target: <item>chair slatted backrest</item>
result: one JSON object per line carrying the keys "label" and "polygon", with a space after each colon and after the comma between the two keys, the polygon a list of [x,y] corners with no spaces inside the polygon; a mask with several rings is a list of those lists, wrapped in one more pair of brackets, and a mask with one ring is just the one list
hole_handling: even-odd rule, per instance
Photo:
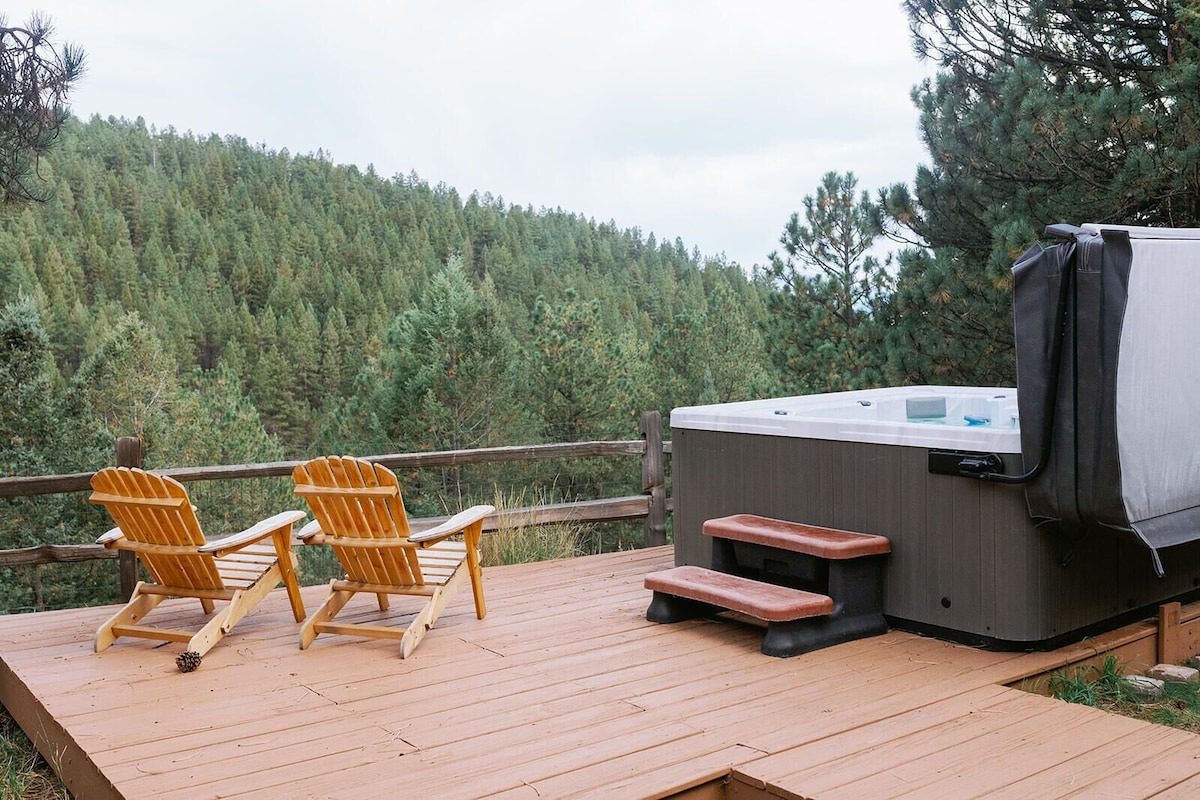
{"label": "chair slatted backrest", "polygon": [[[382,466],[357,458],[329,456],[311,460],[294,468],[295,493],[304,497],[309,504],[324,536],[340,539],[379,540],[407,538],[409,526],[397,478],[393,472]],[[422,585],[424,581],[415,551],[408,548],[374,548],[367,546],[334,546],[333,551],[346,571],[348,580],[364,583],[397,586]]]}
{"label": "chair slatted backrest", "polygon": [[[135,544],[160,546],[164,548],[197,548],[206,542],[184,486],[172,478],[156,475],[136,468],[110,467],[96,472],[91,481],[94,491],[89,500],[104,506],[120,528],[126,540]],[[139,556],[155,580],[162,585],[194,589],[223,589],[224,585],[212,555],[195,552],[158,552],[149,549],[137,551]]]}

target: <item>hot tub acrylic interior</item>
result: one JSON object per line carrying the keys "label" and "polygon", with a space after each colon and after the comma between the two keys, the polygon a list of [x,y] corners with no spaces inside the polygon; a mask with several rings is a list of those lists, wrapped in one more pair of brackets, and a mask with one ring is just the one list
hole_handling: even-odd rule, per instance
{"label": "hot tub acrylic interior", "polygon": [[1000,387],[963,387],[915,386],[833,393],[676,409],[672,415],[672,427],[677,423],[696,429],[887,444],[986,450],[994,452],[1021,453],[1021,446],[1016,389]]}
{"label": "hot tub acrylic interior", "polygon": [[1118,623],[1132,614],[1200,587],[1200,549],[1189,546],[1169,551],[1166,578],[1158,579],[1148,567],[1145,549],[1125,540],[1089,536],[1076,543],[1038,529],[1029,518],[1022,488],[930,472],[930,452],[955,451],[996,454],[1009,474],[1023,470],[1015,389],[1010,388],[918,386],[816,395],[676,409],[672,415],[676,563],[711,566],[711,545],[699,531],[704,520],[736,513],[750,513],[888,536],[894,548],[885,571],[885,613],[896,626],[932,631],[961,641],[1006,649],[1051,647]]}

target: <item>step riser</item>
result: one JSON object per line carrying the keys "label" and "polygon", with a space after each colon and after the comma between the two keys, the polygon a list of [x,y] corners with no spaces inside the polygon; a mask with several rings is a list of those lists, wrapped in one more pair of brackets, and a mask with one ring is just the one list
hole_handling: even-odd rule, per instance
{"label": "step riser", "polygon": [[[879,612],[847,616],[839,608],[833,615],[825,617],[810,617],[787,622],[768,622],[761,649],[764,655],[786,658],[865,637],[883,634],[888,628],[885,620]],[[691,599],[656,591],[646,612],[647,621],[668,624],[714,616],[729,609]]]}
{"label": "step riser", "polygon": [[[816,613],[785,621],[781,623],[764,620],[759,616],[735,609],[694,599],[686,596],[660,591],[655,591],[650,605],[647,609],[646,618],[650,621],[662,623],[670,623],[714,615],[727,611],[733,611],[772,624],[783,624],[819,618],[826,615]],[[839,613],[835,605],[834,615]]]}
{"label": "step riser", "polygon": [[887,632],[888,626],[882,614],[867,614],[855,616],[840,616],[802,620],[795,622],[769,623],[763,640],[761,652],[765,655],[785,658],[865,637],[880,635]]}
{"label": "step riser", "polygon": [[720,607],[678,596],[655,591],[646,613],[647,620],[658,623],[669,624],[705,617],[712,616],[723,611]]}
{"label": "step riser", "polygon": [[882,572],[886,556],[865,557],[849,560],[828,561],[792,552],[783,552],[762,545],[717,540],[713,552],[713,570],[776,585],[781,585],[831,597],[838,606],[845,606],[846,614],[853,615],[875,612],[882,608]]}

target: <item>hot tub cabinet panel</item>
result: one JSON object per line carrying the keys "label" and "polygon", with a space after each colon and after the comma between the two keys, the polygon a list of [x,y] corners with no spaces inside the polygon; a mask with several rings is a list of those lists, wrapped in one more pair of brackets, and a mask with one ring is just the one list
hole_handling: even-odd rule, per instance
{"label": "hot tub cabinet panel", "polygon": [[[1097,630],[1200,586],[1200,545],[1186,545],[1163,552],[1167,576],[1159,580],[1148,566],[1146,550],[1132,542],[1105,536],[1089,536],[1072,546],[1062,538],[1033,527],[1021,488],[928,472],[928,447],[672,427],[676,563],[711,567],[711,541],[700,533],[704,520],[741,512],[887,536],[893,545],[884,576],[884,611],[895,625],[928,629],[967,642],[1009,649],[1052,646]],[[1020,454],[1002,454],[1007,472],[1020,472]]]}

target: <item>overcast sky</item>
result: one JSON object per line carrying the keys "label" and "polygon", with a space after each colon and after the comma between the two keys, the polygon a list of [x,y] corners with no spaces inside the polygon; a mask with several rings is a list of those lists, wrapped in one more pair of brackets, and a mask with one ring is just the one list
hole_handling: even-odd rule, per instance
{"label": "overcast sky", "polygon": [[510,202],[560,208],[684,241],[707,254],[723,253],[746,266],[766,260],[787,218],[826,170],[854,170],[865,188],[909,180],[923,155],[908,90],[931,69],[913,57],[899,0],[740,2],[563,1],[266,3],[47,0],[8,6],[9,22],[20,22],[35,8],[51,15],[61,37],[84,46],[90,66],[72,96],[75,113],[124,116],[195,133],[235,134],[298,154],[324,148],[337,162],[371,163],[384,175],[414,171],[432,183],[446,182],[462,192],[489,191]]}

